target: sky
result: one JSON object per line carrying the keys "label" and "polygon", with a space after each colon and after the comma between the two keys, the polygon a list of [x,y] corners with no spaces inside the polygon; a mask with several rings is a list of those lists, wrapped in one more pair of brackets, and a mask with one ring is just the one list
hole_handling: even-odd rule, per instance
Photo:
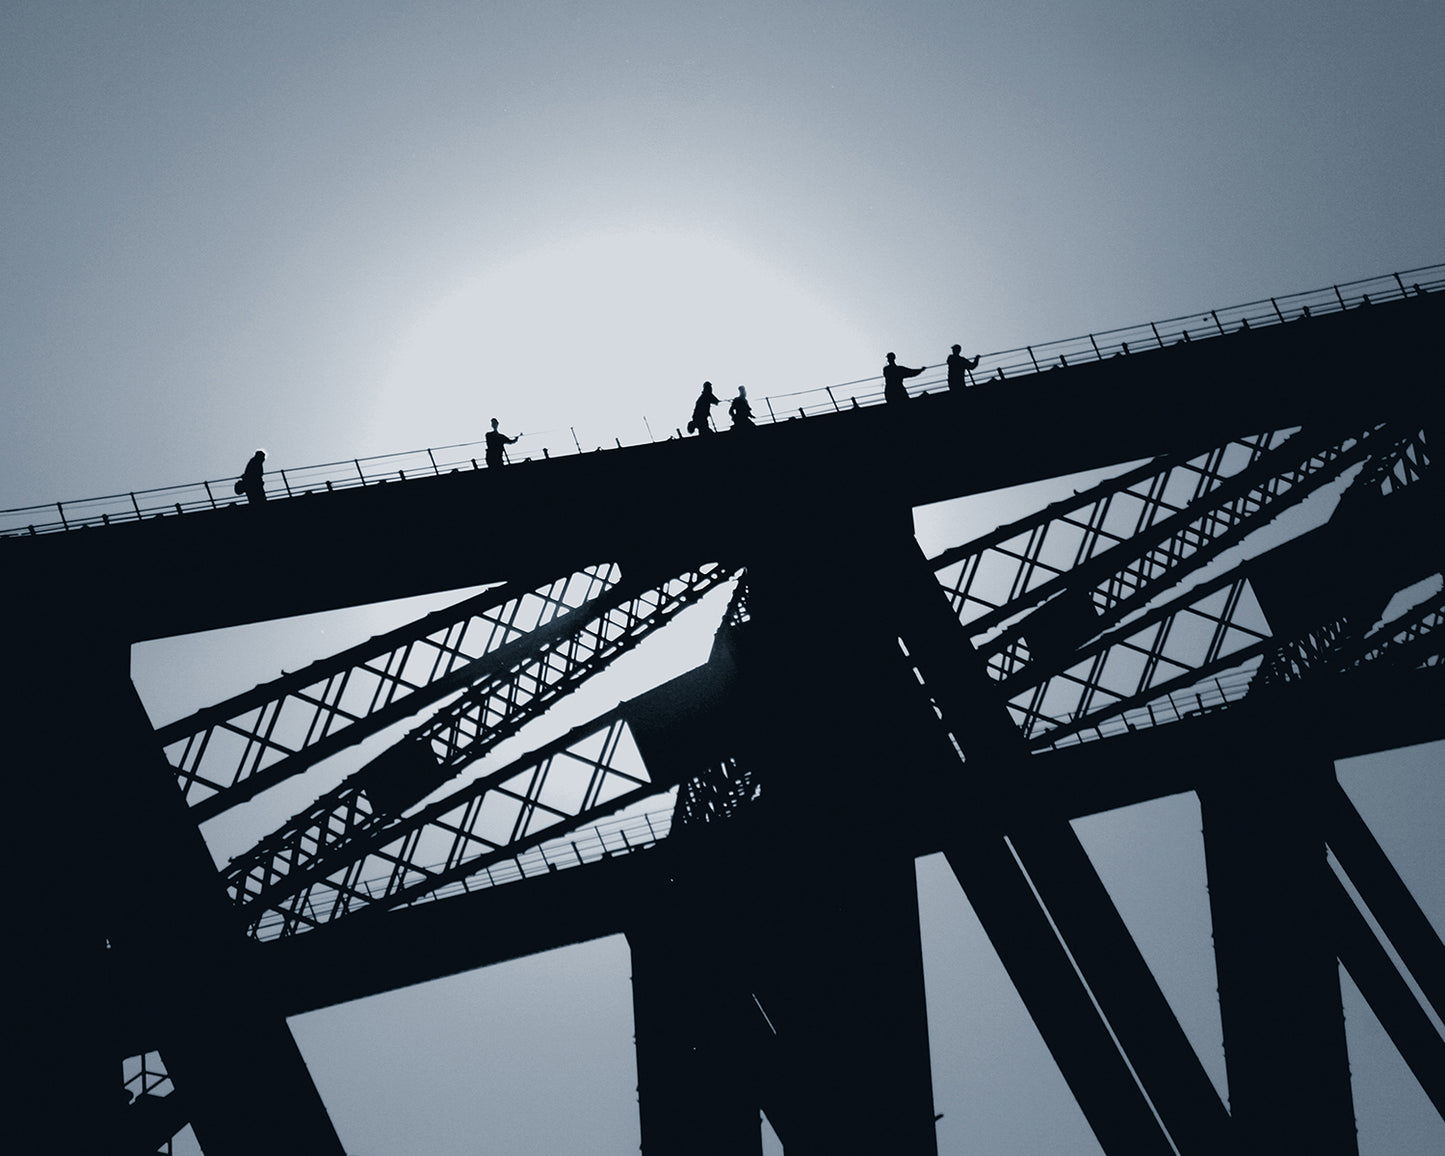
{"label": "sky", "polygon": [[[1445,261],[1445,8],[1431,2],[1128,3],[609,3],[8,3],[0,13],[0,507],[9,508],[235,476],[257,446],[278,469],[478,440],[494,415],[523,451],[663,437],[684,423],[701,380],[764,398],[873,376],[891,349],[905,365],[938,365],[954,341],[968,353],[1007,349]],[[292,1025],[351,1153],[634,1151],[637,1141],[625,943],[609,942],[302,1018]],[[938,862],[921,863],[933,1013],[960,1030],[933,1033],[941,1152],[1088,1152],[1089,1138],[1006,990],[988,982],[988,952]],[[137,679],[158,724],[293,666],[376,631],[372,617],[137,648]],[[1180,877],[1199,874],[1188,840],[1149,840],[1148,829],[1198,829],[1188,798],[1153,804],[1156,815],[1080,825],[1121,905],[1164,917],[1157,956],[1182,963],[1178,986],[1213,987],[1170,942],[1207,943],[1207,908],[1135,894],[1165,875],[1154,860],[1175,853]],[[1445,1144],[1438,1119],[1426,1122],[1386,1057],[1378,1075],[1355,1074],[1365,1154]],[[1341,773],[1411,850],[1411,819],[1440,812],[1435,752]],[[1194,1030],[1218,1053],[1208,1017]]]}

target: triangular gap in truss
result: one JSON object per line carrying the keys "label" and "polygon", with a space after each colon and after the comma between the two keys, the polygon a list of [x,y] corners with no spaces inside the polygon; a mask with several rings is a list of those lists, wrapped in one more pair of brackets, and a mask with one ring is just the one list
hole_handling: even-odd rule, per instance
{"label": "triangular gap in truss", "polygon": [[1071,824],[1223,1102],[1228,1101],[1202,835],[1202,821],[1197,797],[1191,792],[1077,819]]}
{"label": "triangular gap in truss", "polygon": [[610,710],[620,702],[648,690],[684,672],[706,663],[719,625],[735,587],[735,581],[728,581],[704,595],[696,604],[677,613],[671,620],[550,707],[516,734],[506,738],[418,803],[420,807],[450,794],[483,775],[491,773]]}
{"label": "triangular gap in truss", "polygon": [[[1337,779],[1436,933],[1445,938],[1445,841],[1441,837],[1441,822],[1445,815],[1445,740],[1338,762],[1336,768]],[[1445,1035],[1445,1025],[1429,1002],[1422,997],[1415,979],[1404,969],[1395,949],[1383,934],[1378,938],[1432,1021]],[[1348,876],[1334,864],[1346,888],[1378,935],[1380,929],[1372,913],[1361,902]]]}
{"label": "triangular gap in truss", "polygon": [[1439,1115],[1345,968],[1341,967],[1340,979],[1359,1149],[1363,1156],[1375,1153],[1445,1153],[1445,1119]]}
{"label": "triangular gap in truss", "polygon": [[[478,586],[377,604],[138,643],[131,650],[131,677],[153,723],[177,719],[333,654],[483,592],[488,587]],[[241,853],[394,742],[413,723],[404,720],[298,777],[271,787],[260,796],[203,824],[202,833],[219,867]]]}
{"label": "triangular gap in truss", "polygon": [[761,1119],[761,1133],[762,1139],[761,1150],[762,1156],[785,1156],[785,1149],[764,1112]]}
{"label": "triangular gap in truss", "polygon": [[1389,626],[1422,602],[1440,592],[1445,582],[1445,576],[1436,574],[1403,588],[1395,593],[1384,608],[1378,621],[1370,626],[1370,631],[1381,630],[1380,642],[1391,633]]}
{"label": "triangular gap in truss", "polygon": [[914,507],[915,535],[926,556],[931,558],[948,549],[988,533],[998,527],[1031,515],[1050,503],[1064,499],[1143,464],[1145,458],[1104,468],[1061,477],[1044,479],[1022,485]]}
{"label": "triangular gap in truss", "polygon": [[153,724],[164,724],[280,676],[283,672],[299,670],[323,656],[335,653],[418,619],[425,615],[481,593],[488,586],[477,586],[381,603],[142,642],[131,646],[131,675]]}
{"label": "triangular gap in truss", "polygon": [[943,854],[933,854],[916,861],[935,1112],[941,1114],[935,1129],[940,1153],[985,1152],[1026,1152],[1044,1156],[1105,1156],[1099,1144]]}

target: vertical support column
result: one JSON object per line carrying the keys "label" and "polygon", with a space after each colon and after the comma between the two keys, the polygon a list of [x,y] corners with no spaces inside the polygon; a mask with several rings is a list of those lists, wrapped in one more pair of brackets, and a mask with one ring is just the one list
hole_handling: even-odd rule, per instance
{"label": "vertical support column", "polygon": [[6,846],[8,1006],[6,1010],[6,1043],[12,1062],[7,1084],[6,1143],[15,1151],[106,1152],[120,1133],[126,1103],[121,1083],[121,1057],[115,1037],[102,881],[108,869],[109,809],[103,793],[106,762],[101,737],[87,715],[94,673],[81,639],[46,630],[45,614],[27,606],[7,638],[4,681],[0,689],[0,719],[6,738],[7,837]]}
{"label": "vertical support column", "polygon": [[[647,1156],[761,1156],[760,1102],[757,1076],[763,1021],[738,970],[719,919],[709,925],[698,910],[677,910],[675,892],[662,902],[667,915],[628,932],[631,955],[642,1152]],[[695,889],[683,901],[690,906],[704,899]]]}
{"label": "vertical support column", "polygon": [[764,1103],[790,1155],[847,1152],[936,1153],[931,1069],[912,845],[918,818],[912,807],[930,770],[918,737],[932,717],[897,643],[894,569],[912,541],[907,518],[838,497],[836,504],[811,510],[808,521],[779,530],[775,555],[749,563],[751,628],[739,671],[747,693],[740,758],[756,771],[770,825],[768,838],[754,840],[751,857],[758,875],[753,941],[757,993],[778,1037],[779,1074]]}
{"label": "vertical support column", "polygon": [[1231,1113],[1241,1149],[1256,1154],[1304,1150],[1324,1156],[1356,1156],[1357,1147],[1337,957],[1332,941],[1322,809],[1334,777],[1331,765],[1317,760],[1301,766],[1299,755],[1273,750],[1258,757],[1248,773],[1237,773],[1200,792]]}
{"label": "vertical support column", "polygon": [[937,1153],[915,875],[911,856],[878,846],[850,859],[854,869],[844,870],[837,855],[815,856],[810,863],[794,859],[770,897],[771,928],[760,936],[759,989],[764,1009],[778,1034],[779,1071],[766,1104],[779,1106],[775,1123],[789,1154],[876,1152]]}

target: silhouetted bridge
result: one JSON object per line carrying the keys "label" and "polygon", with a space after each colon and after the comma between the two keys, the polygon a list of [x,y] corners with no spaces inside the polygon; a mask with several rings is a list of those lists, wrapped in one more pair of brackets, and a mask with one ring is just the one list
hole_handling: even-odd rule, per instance
{"label": "silhouetted bridge", "polygon": [[[1165,326],[993,357],[965,393],[925,392],[902,406],[873,406],[872,385],[751,431],[538,460],[490,471],[435,460],[419,476],[291,487],[294,497],[251,506],[200,498],[10,520],[0,551],[12,608],[10,733],[39,739],[18,765],[20,926],[43,928],[21,955],[22,1140],[83,1150],[153,1151],[188,1120],[207,1153],[341,1150],[284,1020],[287,1015],[619,931],[631,945],[644,1152],[758,1152],[761,1109],[790,1152],[936,1151],[913,859],[942,850],[1106,1152],[1355,1151],[1337,962],[1344,963],[1435,1105],[1445,1110],[1445,1048],[1424,1004],[1445,1011],[1445,949],[1334,779],[1335,759],[1440,737],[1440,484],[1427,452],[1441,403],[1434,347],[1445,316],[1445,282],[1392,277],[1314,304],[1271,301]],[[1222,1103],[1071,829],[1069,819],[1191,789],[1201,799],[1230,1098]],[[188,717],[154,726],[129,683],[133,642],[482,585],[463,601]],[[709,661],[502,766],[486,755],[709,592],[732,592]],[[400,737],[218,873],[197,824],[384,733]],[[928,559],[912,536],[917,506],[1105,468],[1115,475]],[[1412,977],[1418,997],[1324,856],[1328,846]],[[837,831],[867,832],[867,872],[839,870]],[[116,1095],[122,1059],[135,1099]]]}

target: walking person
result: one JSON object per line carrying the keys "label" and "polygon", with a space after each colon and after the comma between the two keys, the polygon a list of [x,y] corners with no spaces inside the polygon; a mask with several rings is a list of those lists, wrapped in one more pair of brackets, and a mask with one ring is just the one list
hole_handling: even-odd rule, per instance
{"label": "walking person", "polygon": [[264,450],[257,449],[246,465],[240,478],[236,481],[234,489],[237,494],[245,494],[251,504],[267,501],[264,487],[263,466],[266,456]]}
{"label": "walking person", "polygon": [[711,425],[711,407],[721,403],[714,393],[711,381],[705,381],[700,394],[694,405],[692,417],[688,424],[689,433],[709,434],[713,431]]}

